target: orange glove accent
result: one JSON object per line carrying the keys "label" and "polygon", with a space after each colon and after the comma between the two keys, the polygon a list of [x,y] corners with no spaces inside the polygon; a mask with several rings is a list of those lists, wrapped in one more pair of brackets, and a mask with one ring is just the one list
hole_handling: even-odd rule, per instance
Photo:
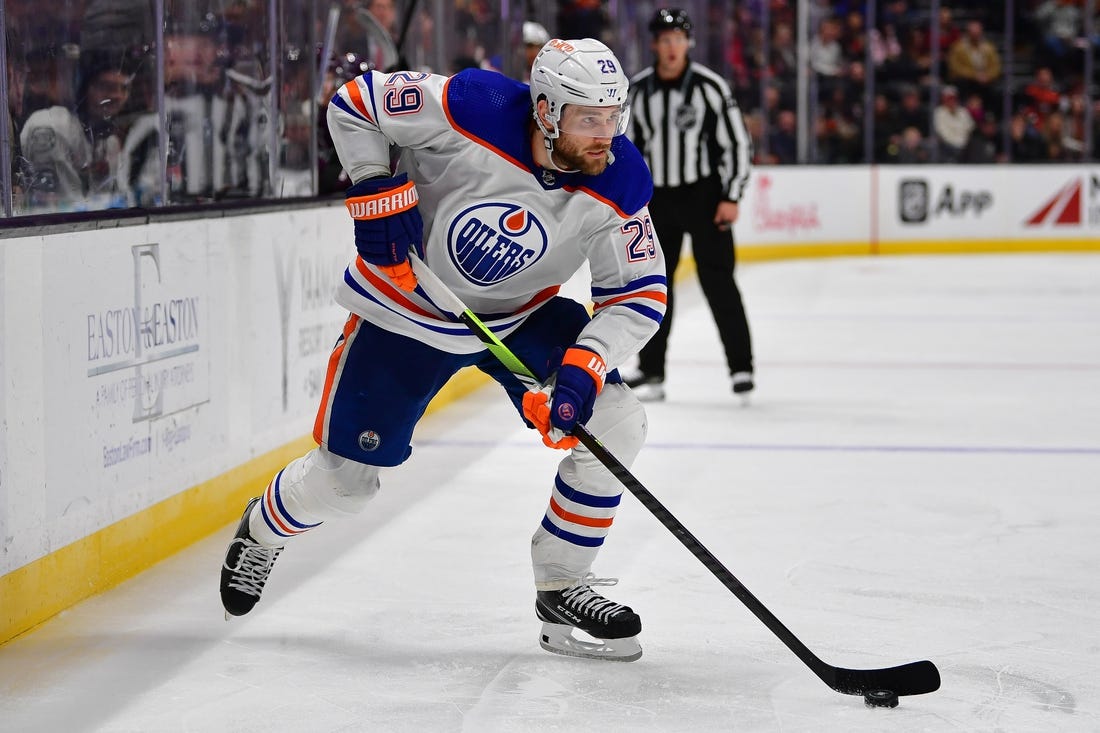
{"label": "orange glove accent", "polygon": [[412,181],[406,181],[398,187],[366,195],[347,198],[345,204],[352,218],[358,220],[369,220],[386,218],[417,207],[419,198],[415,185]]}
{"label": "orange glove accent", "polygon": [[402,262],[394,265],[379,265],[378,269],[392,281],[401,289],[407,292],[412,292],[417,288],[418,281],[409,261],[406,260]]}
{"label": "orange glove accent", "polygon": [[[533,424],[542,436],[544,444],[549,448],[568,450],[573,448],[580,442],[575,436],[561,434],[561,431],[550,426],[550,408],[548,395],[541,391],[535,392],[529,391],[524,394],[522,402],[524,417]],[[551,432],[562,436],[556,440],[551,436]]]}
{"label": "orange glove accent", "polygon": [[585,348],[571,347],[564,352],[561,367],[574,366],[582,369],[589,375],[595,384],[595,392],[597,396],[602,389],[606,378],[607,369],[601,357],[589,349]]}

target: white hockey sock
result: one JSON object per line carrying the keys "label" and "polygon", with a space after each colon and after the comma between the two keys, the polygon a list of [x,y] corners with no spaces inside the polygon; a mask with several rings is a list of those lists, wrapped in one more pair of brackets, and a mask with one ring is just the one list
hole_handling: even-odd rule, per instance
{"label": "white hockey sock", "polygon": [[379,490],[378,468],[338,457],[320,447],[295,460],[275,476],[264,492],[262,499],[254,509],[249,522],[250,533],[257,542],[269,547],[283,546],[288,539],[311,529],[326,520],[357,514]]}

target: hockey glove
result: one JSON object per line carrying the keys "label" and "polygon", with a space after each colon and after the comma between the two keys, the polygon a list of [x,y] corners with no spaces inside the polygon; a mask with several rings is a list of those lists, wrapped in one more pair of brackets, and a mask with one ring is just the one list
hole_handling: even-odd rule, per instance
{"label": "hockey glove", "polygon": [[523,410],[525,418],[533,424],[543,437],[544,444],[551,448],[570,449],[577,445],[579,439],[567,434],[579,423],[584,424],[591,417],[595,399],[602,388],[606,375],[606,367],[602,358],[592,350],[581,346],[571,346],[564,354],[552,386],[549,391],[529,392],[523,396]]}
{"label": "hockey glove", "polygon": [[395,177],[366,179],[351,186],[346,193],[346,206],[354,221],[356,247],[363,260],[376,266],[400,288],[410,292],[416,289],[417,281],[407,257],[409,248],[413,247],[419,256],[423,258],[423,223],[418,207],[418,195],[414,184],[408,180],[407,174],[403,173]]}

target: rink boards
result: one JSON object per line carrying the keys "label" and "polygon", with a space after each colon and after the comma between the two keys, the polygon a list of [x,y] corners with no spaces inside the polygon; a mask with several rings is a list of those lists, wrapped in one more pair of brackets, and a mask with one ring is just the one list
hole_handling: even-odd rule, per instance
{"label": "rink boards", "polygon": [[[352,247],[342,206],[318,206],[200,218],[149,219],[97,228],[49,229],[18,237],[9,229],[0,240],[0,417],[0,644],[87,597],[125,579],[234,520],[245,498],[256,493],[274,471],[313,444],[307,434],[323,381],[327,354],[346,314],[330,298]],[[789,257],[949,252],[1100,250],[1100,166],[971,167],[766,167],[755,170],[735,232],[742,261]],[[462,375],[434,405],[438,406],[482,384],[477,374]],[[582,275],[565,292],[583,298]]]}

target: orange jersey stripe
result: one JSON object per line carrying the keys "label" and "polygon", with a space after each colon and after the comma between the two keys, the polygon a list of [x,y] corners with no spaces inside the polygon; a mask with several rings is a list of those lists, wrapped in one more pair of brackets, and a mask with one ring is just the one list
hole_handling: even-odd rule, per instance
{"label": "orange jersey stripe", "polygon": [[438,321],[443,320],[440,315],[431,312],[419,306],[404,296],[402,292],[394,286],[390,280],[379,276],[370,270],[365,262],[361,257],[357,257],[355,264],[358,271],[373,285],[377,288],[391,300],[402,307],[420,316]]}
{"label": "orange jersey stripe", "polygon": [[[490,150],[524,171],[532,172],[529,167],[517,159],[485,140],[471,133],[460,126],[454,119],[449,109],[447,90],[450,80],[444,83],[444,89],[442,97],[443,110],[452,128],[470,140]],[[587,187],[563,186],[562,190],[570,192],[579,192],[589,195],[610,207],[623,219],[630,219],[631,215],[622,210],[616,203]]]}
{"label": "orange jersey stripe", "polygon": [[449,105],[448,89],[450,82],[449,78],[444,84],[442,98],[443,110],[452,128],[470,140],[492,151],[504,159],[510,162],[521,169],[530,172],[530,169],[524,164],[512,156],[495,146],[485,140],[474,135],[463,128],[457,123],[450,112]]}
{"label": "orange jersey stripe", "polygon": [[343,88],[346,92],[349,99],[354,107],[370,122],[375,122],[372,116],[368,111],[362,96],[361,92],[355,78],[345,84]]}
{"label": "orange jersey stripe", "polygon": [[563,190],[574,192],[582,192],[600,201],[611,208],[623,219],[630,219],[631,215],[622,210],[615,202],[601,195],[595,191],[587,187],[583,186],[576,187],[572,186],[563,186]]}
{"label": "orange jersey stripe", "polygon": [[543,302],[556,295],[560,290],[560,286],[551,286],[537,293],[532,299],[516,310],[517,315]]}
{"label": "orange jersey stripe", "polygon": [[[420,316],[438,321],[449,321],[438,314],[426,310],[410,300],[387,279],[378,276],[368,268],[366,262],[357,256],[355,265],[359,273],[395,303]],[[531,309],[556,295],[560,290],[560,286],[551,286],[540,291],[530,300],[515,311],[517,315]]]}
{"label": "orange jersey stripe", "polygon": [[667,304],[667,294],[659,291],[640,291],[642,292],[630,293],[605,300],[595,304],[596,309],[602,308],[622,301],[637,298],[647,298],[663,304]]}
{"label": "orange jersey stripe", "polygon": [[323,442],[325,418],[330,399],[330,395],[335,377],[341,361],[345,345],[359,323],[359,316],[351,314],[346,322],[343,332],[344,337],[331,353],[326,374],[325,381],[313,432],[314,439],[320,446]]}

